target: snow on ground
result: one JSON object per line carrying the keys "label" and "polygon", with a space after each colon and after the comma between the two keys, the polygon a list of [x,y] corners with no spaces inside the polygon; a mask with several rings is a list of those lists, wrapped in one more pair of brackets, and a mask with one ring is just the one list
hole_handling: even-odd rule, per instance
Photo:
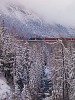
{"label": "snow on ground", "polygon": [[47,97],[42,100],[53,100],[49,97]]}
{"label": "snow on ground", "polygon": [[2,100],[6,98],[8,97],[6,96],[10,97],[10,92],[11,94],[10,88],[7,84],[6,82],[1,79],[0,80],[0,100]]}

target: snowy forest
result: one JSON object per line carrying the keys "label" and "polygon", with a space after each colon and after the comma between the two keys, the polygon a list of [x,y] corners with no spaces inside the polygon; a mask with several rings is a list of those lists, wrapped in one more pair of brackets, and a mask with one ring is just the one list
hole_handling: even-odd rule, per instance
{"label": "snowy forest", "polygon": [[54,41],[28,41],[22,38],[14,31],[10,32],[4,24],[4,20],[2,26],[0,26],[0,100],[75,100],[75,42],[74,40],[66,41],[66,40],[61,38],[61,39]]}

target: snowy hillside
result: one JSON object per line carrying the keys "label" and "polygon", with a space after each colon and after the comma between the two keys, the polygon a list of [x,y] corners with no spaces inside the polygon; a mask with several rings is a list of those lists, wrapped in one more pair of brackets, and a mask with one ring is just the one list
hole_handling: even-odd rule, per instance
{"label": "snowy hillside", "polygon": [[5,98],[9,98],[10,96],[10,88],[6,83],[4,80],[0,79],[0,100],[4,100]]}
{"label": "snowy hillside", "polygon": [[7,29],[12,30],[13,25],[15,27],[17,32],[22,36],[28,37],[32,37],[32,36],[34,37],[36,35],[46,37],[62,37],[60,36],[67,37],[75,37],[75,29],[73,28],[66,27],[62,25],[58,24],[50,24],[45,22],[42,18],[43,17],[41,17],[32,11],[28,9],[23,7],[20,5],[15,5],[17,4],[11,5],[13,4],[8,4],[3,8],[0,7],[0,23],[4,18],[5,22],[5,25],[9,28]]}

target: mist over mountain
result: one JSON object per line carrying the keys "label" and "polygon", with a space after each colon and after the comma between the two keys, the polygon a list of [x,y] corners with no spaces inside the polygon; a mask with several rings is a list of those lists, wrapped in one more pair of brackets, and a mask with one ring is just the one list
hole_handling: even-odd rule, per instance
{"label": "mist over mountain", "polygon": [[59,24],[55,23],[56,24],[52,23],[54,24],[50,23],[52,24],[47,23],[45,20],[44,21],[42,17],[31,10],[26,8],[21,5],[15,4],[8,4],[4,7],[6,8],[1,8],[0,6],[0,22],[1,24],[3,19],[5,23],[5,25],[9,30],[10,32],[13,28],[14,27],[16,31],[16,32],[20,34],[20,36],[23,36],[27,38],[38,36],[43,37],[52,37],[50,38],[55,37],[75,37],[75,29],[71,27],[61,25],[59,22]]}

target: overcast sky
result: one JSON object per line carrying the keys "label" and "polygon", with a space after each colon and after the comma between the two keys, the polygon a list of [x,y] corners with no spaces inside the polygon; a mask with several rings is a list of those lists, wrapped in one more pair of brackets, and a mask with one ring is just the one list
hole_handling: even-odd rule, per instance
{"label": "overcast sky", "polygon": [[35,11],[37,13],[41,15],[44,19],[50,23],[58,23],[66,25],[70,25],[75,26],[75,0],[0,0],[0,5],[2,2],[2,6],[4,1],[6,3],[8,1],[14,3],[14,2],[19,3],[26,7],[26,8],[30,8],[30,9]]}

